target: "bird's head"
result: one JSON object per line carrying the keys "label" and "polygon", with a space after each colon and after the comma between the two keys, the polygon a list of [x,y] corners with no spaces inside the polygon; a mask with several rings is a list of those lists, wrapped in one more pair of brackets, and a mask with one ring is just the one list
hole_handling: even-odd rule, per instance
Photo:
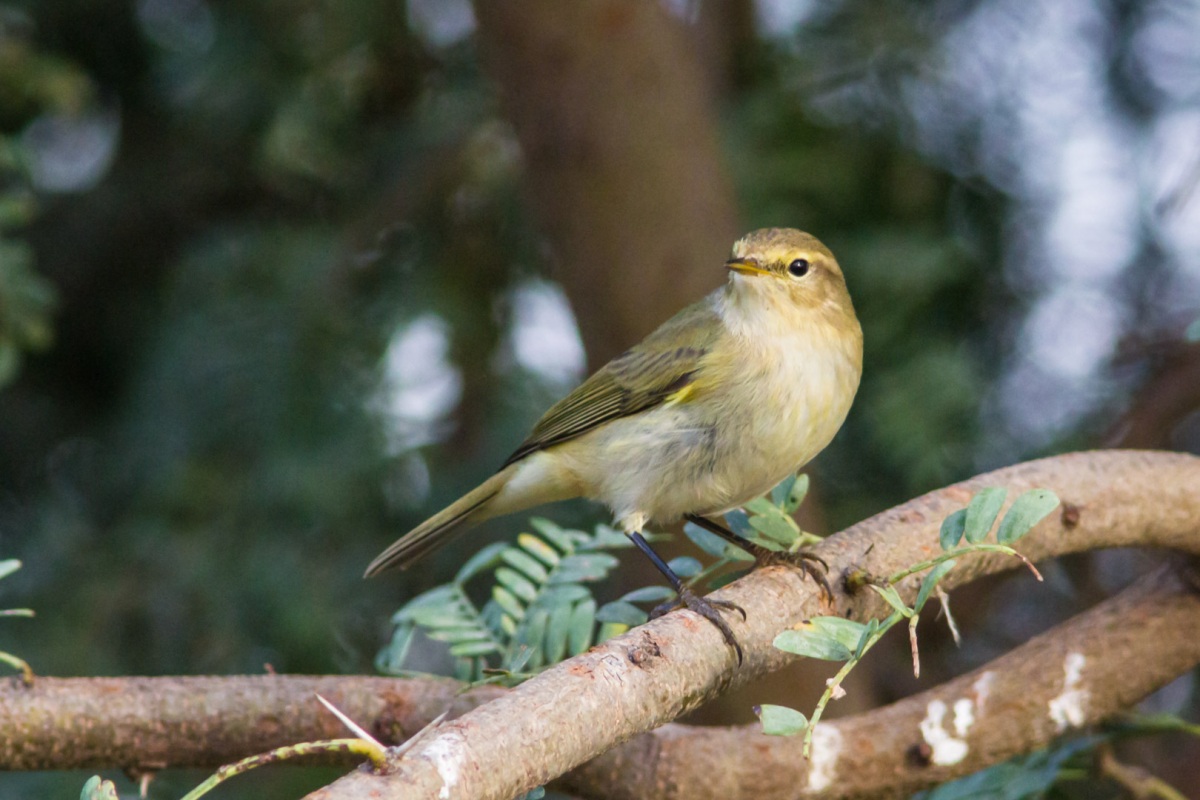
{"label": "bird's head", "polygon": [[846,316],[854,320],[854,313],[842,271],[831,251],[815,237],[799,230],[784,228],[766,228],[749,233],[734,244],[731,258],[725,263],[730,272],[728,291],[739,304],[763,304],[774,311],[788,315],[811,310],[832,318]]}

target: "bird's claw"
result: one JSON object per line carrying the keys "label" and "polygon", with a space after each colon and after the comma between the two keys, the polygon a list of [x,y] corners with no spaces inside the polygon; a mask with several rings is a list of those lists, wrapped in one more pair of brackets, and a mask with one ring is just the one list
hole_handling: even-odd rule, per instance
{"label": "bird's claw", "polygon": [[824,600],[833,603],[833,590],[826,577],[829,567],[827,562],[821,557],[806,551],[791,552],[781,551],[766,551],[762,554],[756,554],[759,565],[782,564],[797,567],[813,579],[820,589]]}
{"label": "bird's claw", "polygon": [[743,621],[747,618],[744,609],[733,602],[715,599],[710,600],[696,594],[685,585],[679,589],[677,600],[660,604],[650,614],[651,620],[679,608],[686,608],[702,616],[720,630],[728,645],[735,650],[739,666],[743,663],[743,651],[732,630],[718,610],[735,611],[741,614]]}

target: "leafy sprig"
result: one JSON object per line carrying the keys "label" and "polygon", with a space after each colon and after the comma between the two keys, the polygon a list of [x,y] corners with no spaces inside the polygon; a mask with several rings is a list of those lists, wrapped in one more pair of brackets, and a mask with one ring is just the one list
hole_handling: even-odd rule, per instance
{"label": "leafy sprig", "polygon": [[[995,552],[1022,559],[1040,582],[1041,576],[1025,557],[1011,547],[1060,504],[1057,496],[1047,489],[1034,489],[1020,495],[1006,513],[996,532],[997,543],[986,542],[1007,496],[1005,488],[987,488],[974,495],[968,506],[949,515],[940,528],[939,539],[943,552],[933,558],[916,563],[882,579],[869,579],[862,581],[880,595],[893,611],[883,620],[873,619],[863,623],[838,617],[823,616],[804,621],[780,633],[773,642],[774,646],[786,652],[811,658],[846,662],[827,685],[809,720],[798,710],[776,705],[763,705],[755,708],[766,734],[791,736],[804,732],[804,755],[809,756],[814,728],[829,702],[843,695],[842,682],[868,651],[893,627],[907,620],[915,674],[919,676],[919,660],[916,631],[920,613],[932,595],[938,593],[950,621],[947,601],[938,584],[962,556],[974,553]],[[914,601],[910,607],[895,588],[903,579],[925,572]]]}
{"label": "leafy sprig", "polygon": [[[629,624],[613,618],[601,619],[589,585],[605,579],[619,562],[609,551],[632,546],[626,536],[606,525],[599,525],[592,533],[562,528],[547,519],[533,518],[530,524],[538,533],[521,533],[515,543],[499,542],[483,548],[464,564],[451,582],[417,596],[392,616],[396,627],[391,640],[376,662],[384,673],[400,674],[417,631],[446,644],[455,664],[456,677],[468,681],[514,682],[627,629]],[[470,584],[487,574],[491,579],[487,600],[480,606],[471,598]]]}

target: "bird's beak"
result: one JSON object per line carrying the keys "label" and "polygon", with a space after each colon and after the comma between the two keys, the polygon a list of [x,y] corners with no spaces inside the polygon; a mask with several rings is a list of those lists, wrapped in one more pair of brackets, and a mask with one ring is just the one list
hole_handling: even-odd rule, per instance
{"label": "bird's beak", "polygon": [[729,270],[745,275],[753,276],[766,275],[770,274],[770,272],[759,267],[756,261],[751,259],[739,258],[734,258],[727,261],[725,265]]}

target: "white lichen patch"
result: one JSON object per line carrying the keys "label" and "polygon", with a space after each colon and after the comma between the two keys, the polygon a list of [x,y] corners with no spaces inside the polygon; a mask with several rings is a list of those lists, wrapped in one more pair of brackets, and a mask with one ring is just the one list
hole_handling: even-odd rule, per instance
{"label": "white lichen patch", "polygon": [[450,797],[452,788],[457,784],[460,772],[460,762],[462,758],[461,746],[464,740],[462,736],[456,732],[448,732],[436,738],[423,748],[421,755],[432,762],[442,780],[443,784],[438,796],[444,800]]}
{"label": "white lichen patch", "polygon": [[1082,653],[1073,652],[1068,654],[1064,661],[1064,682],[1062,692],[1049,701],[1049,714],[1059,733],[1070,727],[1081,727],[1086,719],[1086,709],[1089,696],[1088,690],[1080,687],[1086,659]]}
{"label": "white lichen patch", "polygon": [[965,738],[971,727],[975,721],[974,712],[975,704],[973,700],[966,698],[962,698],[954,702],[954,719],[953,723],[956,736],[960,740]]}
{"label": "white lichen patch", "polygon": [[975,721],[975,713],[976,701],[970,698],[961,698],[955,701],[953,708],[954,716],[952,724],[954,731],[953,736],[946,728],[945,724],[948,708],[944,701],[936,699],[928,703],[926,716],[919,725],[920,731],[924,740],[930,749],[930,761],[935,764],[945,766],[952,765],[960,762],[967,756],[969,749],[966,738]]}
{"label": "white lichen patch", "polygon": [[842,740],[840,732],[835,728],[826,724],[819,724],[813,729],[811,754],[808,778],[808,789],[815,792],[824,790],[831,786],[836,778],[836,767],[842,748]]}
{"label": "white lichen patch", "polygon": [[972,688],[975,698],[976,708],[981,716],[986,705],[995,676],[992,671],[985,671],[973,682]]}

